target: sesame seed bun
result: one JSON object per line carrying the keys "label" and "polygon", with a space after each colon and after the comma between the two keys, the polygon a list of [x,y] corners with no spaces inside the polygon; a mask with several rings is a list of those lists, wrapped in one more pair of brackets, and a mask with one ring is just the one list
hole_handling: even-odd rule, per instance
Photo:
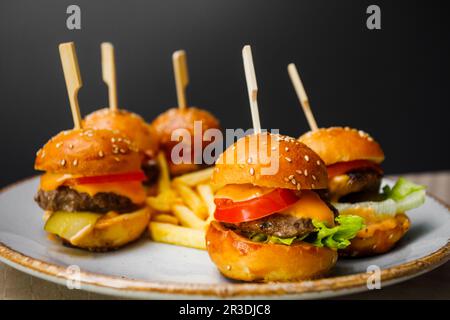
{"label": "sesame seed bun", "polygon": [[[225,150],[216,162],[212,178],[212,182],[216,185],[237,184],[251,184],[264,187],[291,189],[295,190],[320,189],[327,189],[327,171],[323,162],[316,153],[302,143],[293,138],[285,136],[263,133],[259,134],[246,136],[240,139],[234,144]],[[278,170],[268,171],[271,165],[275,170],[278,162]]]}
{"label": "sesame seed bun", "polygon": [[223,228],[218,222],[213,221],[207,230],[206,237],[207,249],[211,259],[216,265],[222,274],[233,279],[247,281],[290,281],[312,279],[325,275],[336,263],[338,255],[336,251],[325,247],[319,247],[303,242],[290,245],[270,244],[253,242],[239,235],[231,230]]}
{"label": "sesame seed bun", "polygon": [[403,237],[410,227],[410,219],[403,213],[399,213],[393,217],[389,217],[370,227],[370,229],[364,229],[358,232],[357,236],[351,240],[351,244],[346,248],[340,251],[340,255],[344,256],[355,257],[370,256],[382,254],[392,249],[393,246]]}
{"label": "sesame seed bun", "polygon": [[63,131],[52,138],[38,151],[35,162],[35,169],[55,173],[77,174],[85,176],[119,173],[136,171],[140,170],[141,160],[141,156],[137,151],[136,147],[124,136],[108,130],[78,129]]}
{"label": "sesame seed bun", "polygon": [[346,162],[356,160],[368,160],[377,163],[381,163],[384,159],[384,154],[379,144],[371,137],[367,133],[346,127],[332,127],[328,128],[322,128],[315,131],[308,132],[301,136],[298,140],[314,150],[324,161],[327,166],[339,162]]}
{"label": "sesame seed bun", "polygon": [[[194,121],[200,121],[202,126],[202,133],[209,129],[220,129],[219,121],[210,112],[194,107],[190,107],[185,109],[176,108],[172,108],[161,114],[152,122],[152,125],[159,138],[160,148],[163,149],[169,160],[170,159],[172,148],[180,142],[178,141],[172,141],[171,137],[173,132],[178,129],[186,129],[192,138],[191,145],[194,143]],[[198,169],[198,166],[194,165],[186,165],[178,167],[174,165],[169,168],[172,175],[184,173]],[[202,141],[202,149],[212,142],[210,141]]]}
{"label": "sesame seed bun", "polygon": [[156,133],[150,125],[145,122],[143,118],[136,114],[122,109],[116,110],[112,110],[108,108],[104,108],[96,111],[86,116],[83,122],[83,126],[84,128],[116,130],[130,139],[142,153],[151,158],[155,157],[159,150],[158,140]]}

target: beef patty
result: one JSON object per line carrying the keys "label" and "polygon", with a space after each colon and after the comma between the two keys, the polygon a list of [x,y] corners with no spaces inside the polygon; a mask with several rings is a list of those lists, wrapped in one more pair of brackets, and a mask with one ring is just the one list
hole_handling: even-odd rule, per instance
{"label": "beef patty", "polygon": [[374,170],[367,169],[365,170],[354,171],[338,176],[334,177],[329,180],[329,189],[330,197],[332,201],[338,201],[342,197],[350,194],[357,193],[365,192],[370,193],[377,193],[380,187],[381,183],[382,175]]}
{"label": "beef patty", "polygon": [[148,159],[142,164],[141,168],[142,170],[145,174],[148,180],[144,181],[144,185],[148,186],[153,184],[157,181],[159,174],[159,168],[155,159]]}
{"label": "beef patty", "polygon": [[110,211],[115,211],[121,213],[136,211],[140,206],[135,204],[127,197],[108,192],[97,193],[93,197],[86,193],[81,193],[66,186],[62,186],[57,189],[50,191],[39,190],[34,199],[43,210],[50,211],[66,211],[71,212],[86,211],[98,213],[106,213]]}
{"label": "beef patty", "polygon": [[286,214],[281,214],[277,213],[257,220],[237,224],[223,223],[224,226],[233,230],[244,234],[245,235],[257,233],[284,238],[295,237],[303,237],[316,230],[315,229],[310,218],[300,218]]}

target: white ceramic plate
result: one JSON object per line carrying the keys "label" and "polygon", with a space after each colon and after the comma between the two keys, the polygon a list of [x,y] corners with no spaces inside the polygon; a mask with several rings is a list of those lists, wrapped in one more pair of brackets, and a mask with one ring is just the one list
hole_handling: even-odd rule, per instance
{"label": "white ceramic plate", "polygon": [[[81,289],[115,296],[133,298],[270,298],[319,298],[335,296],[367,290],[367,280],[370,275],[367,271],[368,266],[378,266],[381,270],[382,286],[400,282],[431,270],[447,261],[450,256],[450,214],[447,208],[432,197],[427,197],[425,205],[408,213],[412,223],[411,229],[394,250],[382,256],[358,259],[340,259],[334,271],[326,279],[288,283],[249,284],[230,281],[221,276],[209,259],[205,251],[152,242],[146,235],[139,241],[115,252],[103,253],[92,253],[77,249],[68,248],[48,239],[43,229],[42,210],[34,203],[33,198],[38,186],[38,178],[32,178],[6,188],[0,195],[0,260],[13,267],[37,277],[65,285],[68,279],[81,280]],[[79,278],[72,276],[78,267],[81,271]]]}

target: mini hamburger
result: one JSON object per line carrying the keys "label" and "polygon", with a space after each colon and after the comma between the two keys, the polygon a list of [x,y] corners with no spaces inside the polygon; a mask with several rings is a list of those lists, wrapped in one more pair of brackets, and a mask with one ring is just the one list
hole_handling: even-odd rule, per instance
{"label": "mini hamburger", "polygon": [[[335,209],[322,197],[327,187],[327,174],[325,164],[310,148],[290,137],[264,133],[244,137],[240,139],[220,156],[216,163],[212,178],[214,184],[220,186],[215,196],[216,212],[206,234],[206,242],[209,255],[222,274],[233,279],[247,281],[290,281],[315,278],[325,275],[337,262],[337,249],[346,247],[351,239],[362,227],[362,219],[354,216],[337,217]],[[266,175],[265,169],[277,162],[276,170]]]}
{"label": "mini hamburger", "polygon": [[349,214],[363,216],[366,227],[351,241],[351,245],[340,252],[344,255],[353,256],[363,256],[379,254],[389,251],[404,235],[410,227],[410,221],[404,212],[421,205],[425,199],[424,187],[416,185],[403,179],[399,179],[393,188],[386,186],[380,194],[380,188],[383,172],[381,164],[384,159],[384,154],[379,144],[365,132],[345,127],[331,127],[308,132],[300,137],[299,141],[305,144],[317,153],[326,164],[328,173],[329,197],[341,215]]}
{"label": "mini hamburger", "polygon": [[145,205],[146,194],[142,182],[146,178],[141,169],[141,155],[125,136],[107,130],[75,129],[62,132],[52,138],[36,154],[35,169],[46,172],[41,176],[40,187],[34,199],[42,209],[46,211],[44,230],[62,239],[65,244],[94,251],[104,251],[118,248],[137,239],[145,230],[151,216]]}
{"label": "mini hamburger", "polygon": [[[203,139],[203,136],[197,137],[199,134],[203,135],[209,129],[220,129],[219,121],[209,111],[194,107],[188,107],[186,108],[171,108],[161,114],[152,122],[152,126],[158,135],[161,149],[165,154],[168,161],[170,173],[174,176],[179,175],[204,168],[204,163],[197,164],[194,160],[194,141],[198,138],[201,142],[201,152],[212,142]],[[183,158],[183,154],[178,154],[172,155],[172,149],[180,142],[172,139],[173,132],[179,129],[186,129],[192,140],[181,142],[187,144],[186,148],[190,149],[191,157],[189,163],[179,163],[175,164],[174,161],[178,163],[177,159],[171,159],[175,157]],[[201,132],[196,133],[194,129],[196,121],[201,124]]]}
{"label": "mini hamburger", "polygon": [[156,162],[156,156],[159,149],[158,138],[153,127],[146,123],[142,117],[132,112],[122,109],[117,109],[103,108],[92,113],[85,117],[83,124],[83,128],[102,129],[107,129],[117,131],[131,140],[138,149],[142,158],[142,170],[146,175],[147,178],[145,182],[146,185],[151,185],[156,181],[159,171]]}

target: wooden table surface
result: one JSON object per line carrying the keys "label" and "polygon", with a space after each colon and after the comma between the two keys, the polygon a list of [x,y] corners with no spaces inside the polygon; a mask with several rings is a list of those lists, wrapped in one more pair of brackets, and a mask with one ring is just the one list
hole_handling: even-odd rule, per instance
{"label": "wooden table surface", "polygon": [[[33,277],[9,267],[0,262],[0,299],[114,299],[107,296],[100,295],[79,290],[70,290],[64,286],[58,285]],[[341,297],[341,299],[450,299],[450,261],[444,265],[426,274],[402,283],[377,290]],[[427,191],[436,196],[448,204],[450,201],[450,171],[442,172],[402,175],[415,182],[429,186]]]}

